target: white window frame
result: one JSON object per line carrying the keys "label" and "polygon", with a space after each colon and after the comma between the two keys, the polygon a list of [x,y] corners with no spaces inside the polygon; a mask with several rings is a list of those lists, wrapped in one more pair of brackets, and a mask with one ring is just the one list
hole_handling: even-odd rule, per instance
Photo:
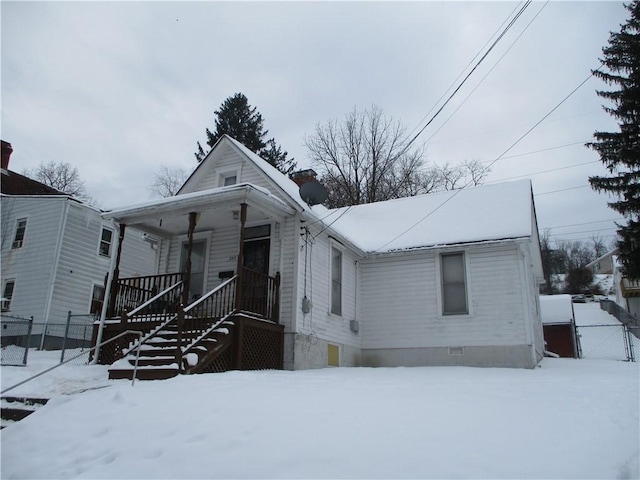
{"label": "white window frame", "polygon": [[[26,234],[26,230],[28,222],[28,217],[24,217],[16,220],[16,226],[14,234],[14,239],[12,243],[11,249],[18,249],[23,247]],[[21,222],[24,222],[23,226],[21,228]]]}
{"label": "white window frame", "polygon": [[[115,236],[115,230],[106,226],[102,225],[100,231],[98,245],[98,255],[101,257],[110,258],[112,254]],[[108,251],[106,254],[102,252],[102,245],[104,241],[103,238],[103,231],[107,231],[111,232],[111,239],[109,243]]]}
{"label": "white window frame", "polygon": [[[15,285],[16,283],[15,278],[5,280],[3,283],[2,294],[1,308],[0,309],[3,312],[7,312],[11,310],[11,303],[15,293]],[[12,284],[11,294],[7,297],[6,295],[7,291],[7,285]]]}
{"label": "white window frame", "polygon": [[[227,170],[220,173],[218,179],[218,186],[221,187],[233,185],[240,183],[240,169],[235,169],[233,170]],[[231,177],[235,177],[235,183],[229,184],[230,185],[225,185],[226,180]]]}
{"label": "white window frame", "polygon": [[[338,248],[336,244],[332,243],[329,249],[329,311],[331,315],[339,316],[343,315],[344,307],[344,249]],[[340,286],[339,291],[339,295],[340,295],[338,308],[335,308],[334,299],[334,282],[336,281],[334,275],[334,251],[339,252],[340,264],[340,273],[338,281]]]}
{"label": "white window frame", "polygon": [[[443,317],[464,316],[469,316],[471,315],[469,287],[469,277],[468,273],[469,269],[468,260],[468,253],[464,251],[452,251],[450,252],[443,252],[438,255],[439,296],[439,309],[440,313]],[[465,311],[445,311],[445,287],[444,276],[443,257],[462,256],[462,261],[464,284]]]}

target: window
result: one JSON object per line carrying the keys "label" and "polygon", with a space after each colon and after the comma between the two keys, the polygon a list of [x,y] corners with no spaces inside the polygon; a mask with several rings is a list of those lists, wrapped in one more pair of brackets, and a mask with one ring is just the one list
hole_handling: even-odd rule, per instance
{"label": "window", "polygon": [[104,285],[93,285],[92,295],[90,309],[89,313],[93,314],[97,316],[101,314],[104,299],[105,289]]}
{"label": "window", "polygon": [[27,218],[17,220],[16,230],[13,243],[12,244],[12,249],[17,249],[22,247],[24,242],[25,232],[26,232]]}
{"label": "window", "polygon": [[443,315],[468,314],[466,290],[465,269],[464,253],[461,253],[441,255],[442,296],[443,304]]}
{"label": "window", "polygon": [[103,256],[110,257],[111,255],[111,250],[113,235],[113,231],[107,228],[102,227],[102,229],[99,247],[99,254]]}
{"label": "window", "polygon": [[219,177],[219,186],[222,187],[227,186],[234,185],[238,183],[239,172],[234,170],[235,171],[229,171],[221,173]]}
{"label": "window", "polygon": [[332,247],[331,250],[331,314],[342,315],[342,252],[334,247]]}
{"label": "window", "polygon": [[10,310],[11,302],[15,286],[15,280],[7,280],[5,283],[1,303],[1,310],[4,312]]}

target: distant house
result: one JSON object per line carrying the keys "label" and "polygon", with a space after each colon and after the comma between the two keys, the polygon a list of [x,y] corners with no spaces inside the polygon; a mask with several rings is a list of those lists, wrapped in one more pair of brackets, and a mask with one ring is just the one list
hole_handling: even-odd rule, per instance
{"label": "distant house", "polygon": [[[116,252],[117,230],[112,223],[103,219],[100,210],[66,194],[8,169],[12,149],[10,144],[2,141],[1,198],[1,266],[2,314],[20,317],[33,317],[36,324],[65,323],[68,310],[75,314],[99,314],[102,307],[106,277]],[[137,236],[131,235],[123,245],[123,269],[130,275],[147,273],[155,268],[157,253],[142,237],[140,231]]]}
{"label": "distant house", "polygon": [[[159,255],[157,275],[147,282],[113,275],[110,292],[110,308],[99,338],[108,338],[126,326],[148,332],[145,338],[144,363],[152,366],[146,378],[154,378],[162,368],[167,374],[258,368],[304,369],[331,366],[385,366],[456,365],[534,367],[544,352],[537,288],[543,279],[534,205],[530,181],[512,182],[331,210],[319,205],[308,206],[299,193],[299,186],[231,137],[223,136],[174,197],[107,211],[102,217],[127,229],[134,227],[157,239]],[[113,367],[113,377],[129,376],[132,363],[126,358]],[[133,340],[125,354],[139,343]]]}
{"label": "distant house", "polygon": [[606,253],[590,263],[585,266],[589,269],[595,274],[613,274],[616,264],[617,249],[615,249]]}

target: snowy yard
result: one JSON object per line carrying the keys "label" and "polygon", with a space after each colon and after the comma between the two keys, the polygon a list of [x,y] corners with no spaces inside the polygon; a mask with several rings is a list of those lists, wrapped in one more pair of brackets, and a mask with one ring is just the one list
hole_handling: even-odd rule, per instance
{"label": "snowy yard", "polygon": [[[222,374],[187,376],[153,382],[107,381],[107,367],[67,365],[8,394],[48,396],[53,399],[33,415],[1,431],[1,478],[496,478],[636,478],[640,477],[639,364],[609,360],[544,359],[534,370],[451,367],[393,368],[344,368],[307,371],[229,372]],[[2,367],[2,385],[4,389],[51,363],[45,352],[31,352],[28,367]],[[597,303],[576,307],[578,323],[597,320],[585,318],[600,315]]]}

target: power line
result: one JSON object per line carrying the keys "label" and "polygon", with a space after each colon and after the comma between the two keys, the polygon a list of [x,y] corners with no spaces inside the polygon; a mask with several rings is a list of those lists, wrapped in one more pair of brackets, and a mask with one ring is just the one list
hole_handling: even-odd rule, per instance
{"label": "power line", "polygon": [[583,185],[581,186],[570,187],[568,188],[562,189],[546,192],[534,194],[535,197],[556,193],[572,190],[590,187],[590,185]]}
{"label": "power line", "polygon": [[[567,95],[536,123],[512,144],[487,167],[489,168],[494,164],[504,157],[507,153],[527,136],[539,125],[555,111],[565,102],[581,87],[592,77],[592,73]],[[438,210],[448,202],[454,198],[465,188],[471,183],[467,182],[461,189],[454,191],[454,193],[428,213],[412,225],[396,236],[375,250],[380,250],[404,235],[414,228]]]}
{"label": "power line", "polygon": [[520,33],[514,40],[507,50],[500,57],[486,74],[482,78],[478,83],[451,114],[427,140],[429,143],[433,138],[449,121],[458,111],[491,73],[515,45],[517,42],[529,27],[536,19],[542,11],[548,4],[549,0],[547,1],[523,29]]}
{"label": "power line", "polygon": [[613,221],[620,220],[624,219],[624,217],[618,217],[618,218],[602,220],[598,221],[585,222],[581,223],[566,225],[550,227],[544,227],[543,229],[561,228],[565,228],[569,227],[586,225],[591,224],[597,223],[601,223]]}
{"label": "power line", "polygon": [[429,121],[412,137],[398,155],[398,158],[405,153],[410,146],[437,117],[457,93],[488,55],[512,27],[517,20],[531,3],[532,0],[527,0],[514,17],[504,29],[474,66],[439,108],[431,117]]}
{"label": "power line", "polygon": [[590,164],[595,163],[600,163],[601,162],[597,160],[593,161],[585,162],[562,167],[542,171],[534,172],[522,175],[495,180],[492,180],[484,183],[494,183],[498,182],[507,181],[520,178],[533,176],[548,173],[554,172],[562,170]]}

